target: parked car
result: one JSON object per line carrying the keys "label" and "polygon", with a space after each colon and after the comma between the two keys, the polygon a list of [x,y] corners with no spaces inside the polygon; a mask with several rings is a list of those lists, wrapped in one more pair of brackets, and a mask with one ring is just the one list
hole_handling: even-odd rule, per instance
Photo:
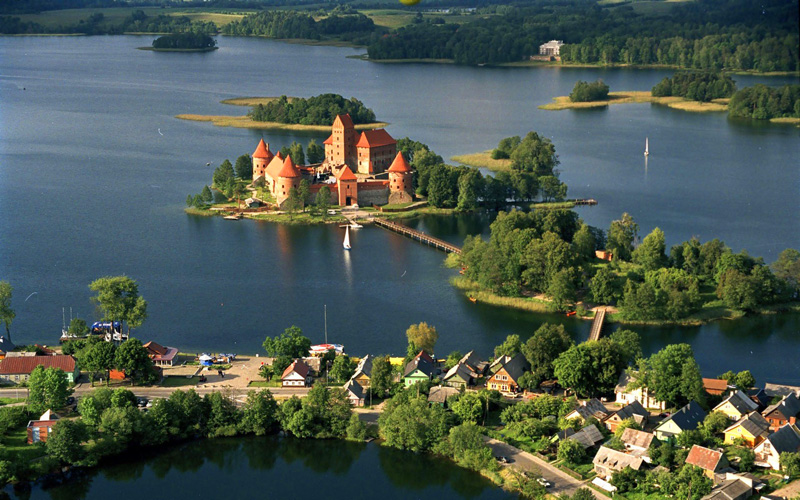
{"label": "parked car", "polygon": [[548,488],[552,486],[552,483],[542,477],[540,477],[535,480],[540,484],[540,485],[546,488]]}
{"label": "parked car", "polygon": [[148,400],[146,397],[138,397],[137,400],[137,406],[139,407],[143,407],[147,406],[149,401]]}
{"label": "parked car", "polygon": [[498,462],[502,464],[506,464],[510,462],[509,461],[507,457],[503,456],[497,456],[495,457]]}

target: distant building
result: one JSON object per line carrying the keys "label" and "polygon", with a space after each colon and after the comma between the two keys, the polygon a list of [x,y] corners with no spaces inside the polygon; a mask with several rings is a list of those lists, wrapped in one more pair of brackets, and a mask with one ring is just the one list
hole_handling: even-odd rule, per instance
{"label": "distant building", "polygon": [[282,385],[284,387],[306,387],[310,385],[311,381],[310,367],[301,360],[296,360],[286,368],[281,377]]}
{"label": "distant building", "polygon": [[800,400],[794,393],[790,393],[779,402],[766,408],[762,414],[769,423],[772,430],[776,430],[788,423],[792,424],[796,424],[797,420],[800,415]]}
{"label": "distant building", "polygon": [[453,387],[441,386],[436,387],[432,387],[429,392],[428,401],[431,405],[436,404],[444,407],[448,399],[461,393],[459,390]]}
{"label": "distant building", "polygon": [[645,427],[649,413],[641,404],[639,401],[634,400],[634,401],[625,406],[613,414],[604,421],[605,426],[612,432],[615,432],[621,423],[626,420],[631,419],[641,427]]}
{"label": "distant building", "polygon": [[721,412],[733,420],[738,420],[753,411],[757,410],[758,404],[741,391],[737,390],[715,407],[714,406],[713,411]]}
{"label": "distant building", "polygon": [[4,359],[9,352],[13,351],[15,345],[8,339],[4,336],[0,335],[0,360]]}
{"label": "distant building", "polygon": [[786,424],[778,430],[771,434],[754,449],[755,455],[755,465],[780,470],[780,454],[786,452],[800,452],[800,431],[794,424]]}
{"label": "distant building", "polygon": [[626,451],[632,454],[642,457],[645,461],[649,462],[649,458],[646,454],[655,436],[651,433],[631,428],[626,428],[623,433],[620,439],[624,443]]}
{"label": "distant building", "polygon": [[766,419],[757,412],[753,411],[723,431],[724,435],[724,443],[731,446],[737,440],[743,441],[748,447],[753,448],[766,438],[769,434],[769,424]]}
{"label": "distant building", "polygon": [[552,57],[560,56],[560,48],[564,45],[563,41],[559,40],[552,40],[539,46],[539,55],[546,56],[554,56]]}
{"label": "distant building", "polygon": [[722,395],[728,390],[728,382],[725,380],[709,378],[702,378],[704,389],[709,395],[717,396]]}
{"label": "distant building", "polygon": [[519,380],[524,373],[530,370],[530,365],[522,353],[519,353],[512,358],[505,356],[504,362],[497,366],[495,372],[487,381],[487,389],[492,390],[497,390],[501,392],[510,393],[519,392]]}
{"label": "distant building", "polygon": [[404,369],[404,373],[402,379],[406,388],[417,383],[430,380],[433,376],[435,371],[435,367],[432,358],[424,351],[420,351],[420,353],[413,359],[407,363]]}
{"label": "distant building", "polygon": [[603,479],[610,480],[614,472],[622,471],[626,466],[637,471],[641,469],[644,462],[642,458],[619,451],[603,446],[602,445],[593,460],[594,469],[598,476]]}
{"label": "distant building", "polygon": [[75,358],[70,355],[51,355],[43,356],[5,357],[7,358],[0,360],[0,380],[4,380],[15,383],[18,383],[27,381],[32,371],[38,366],[42,366],[45,368],[53,367],[58,368],[64,371],[68,382],[73,383],[76,381],[80,374]]}
{"label": "distant building", "polygon": [[663,411],[666,407],[666,403],[658,400],[652,396],[648,388],[643,386],[632,388],[633,383],[637,380],[636,373],[627,370],[622,373],[615,389],[616,399],[616,403],[626,405],[634,401],[638,401],[646,408],[654,408]]}
{"label": "distant building", "polygon": [[38,420],[29,421],[27,427],[27,443],[32,444],[40,442],[45,443],[53,428],[59,419],[59,416],[48,409],[45,413],[40,416]]}
{"label": "distant building", "polygon": [[155,366],[173,366],[174,360],[178,353],[178,349],[173,347],[165,347],[153,341],[150,341],[142,345],[147,351],[150,358]]}
{"label": "distant building", "polygon": [[568,436],[565,439],[577,441],[585,449],[591,448],[603,442],[605,438],[600,431],[594,424],[591,424]]}
{"label": "distant building", "polygon": [[715,474],[721,471],[729,465],[722,451],[714,450],[697,445],[693,445],[684,463],[696,466],[703,469],[705,475],[714,481]]}
{"label": "distant building", "polygon": [[365,390],[356,380],[350,379],[344,386],[343,388],[346,393],[349,400],[354,407],[359,407],[364,406],[365,402]]}
{"label": "distant building", "polygon": [[351,379],[357,382],[361,387],[366,388],[370,387],[371,372],[374,359],[374,356],[368,354],[359,361],[355,372]]}
{"label": "distant building", "polygon": [[692,401],[663,421],[656,427],[654,433],[657,438],[663,441],[670,441],[676,436],[687,430],[695,430],[707,415],[697,402]]}
{"label": "distant building", "polygon": [[581,404],[571,412],[564,416],[564,420],[572,420],[576,419],[583,422],[590,418],[594,418],[601,422],[608,417],[609,412],[605,406],[600,401],[595,398],[581,402]]}

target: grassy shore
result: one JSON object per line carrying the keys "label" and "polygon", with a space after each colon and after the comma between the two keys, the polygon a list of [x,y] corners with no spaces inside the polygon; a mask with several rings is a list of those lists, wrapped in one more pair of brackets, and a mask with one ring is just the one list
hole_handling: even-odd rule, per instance
{"label": "grassy shore", "polygon": [[[330,132],[330,125],[312,125],[290,124],[274,122],[265,122],[255,121],[247,116],[209,115],[185,114],[178,114],[175,118],[192,121],[209,122],[216,126],[266,130],[285,130],[303,132]],[[355,130],[367,130],[379,128],[383,128],[389,125],[387,122],[377,122],[373,123],[355,125]]]}
{"label": "grassy shore", "polygon": [[676,109],[693,112],[720,112],[727,111],[728,99],[718,99],[708,103],[693,101],[680,97],[654,97],[650,91],[622,91],[618,92],[610,92],[607,100],[584,102],[572,102],[567,95],[554,98],[552,103],[539,106],[540,109],[549,110],[603,108],[613,104],[636,103],[652,103],[664,105]]}
{"label": "grassy shore", "polygon": [[462,276],[455,276],[450,279],[450,283],[457,288],[465,292],[467,296],[476,299],[476,303],[482,303],[496,306],[513,308],[537,313],[552,312],[549,303],[544,301],[532,298],[516,297],[504,297],[482,289],[477,283]]}
{"label": "grassy shore", "polygon": [[800,126],[800,118],[786,117],[783,117],[779,118],[773,118],[769,120],[770,122],[775,123],[784,124],[788,124]]}
{"label": "grassy shore", "polygon": [[475,167],[488,169],[494,171],[506,171],[510,170],[511,161],[508,159],[495,159],[491,158],[491,149],[483,152],[452,156],[449,160],[456,162]]}

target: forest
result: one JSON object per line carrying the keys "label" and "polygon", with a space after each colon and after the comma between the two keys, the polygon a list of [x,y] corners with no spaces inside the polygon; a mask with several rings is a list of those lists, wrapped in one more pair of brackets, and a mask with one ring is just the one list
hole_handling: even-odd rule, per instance
{"label": "forest", "polygon": [[652,95],[658,97],[677,96],[696,101],[709,102],[714,99],[731,97],[736,90],[736,84],[730,77],[717,72],[698,72],[679,72],[670,77],[666,77],[652,88]]}
{"label": "forest", "polygon": [[354,97],[348,100],[337,94],[328,93],[308,98],[289,98],[282,96],[266,104],[259,104],[253,107],[248,116],[255,121],[274,122],[293,124],[314,125],[331,125],[338,114],[349,114],[354,124],[372,123],[376,121],[375,113]]}
{"label": "forest", "polygon": [[333,37],[343,40],[358,42],[370,37],[377,28],[371,19],[362,14],[354,12],[343,15],[338,14],[335,8],[330,15],[317,21],[308,13],[289,10],[264,11],[251,15],[245,16],[242,20],[233,22],[223,27],[222,32],[228,35],[253,36],[261,36],[280,39],[318,39]]}
{"label": "forest", "polygon": [[46,27],[34,22],[24,21],[17,17],[7,16],[0,16],[0,34],[36,34],[47,33],[95,35],[133,33],[181,33],[190,32],[208,34],[216,34],[218,30],[214,22],[194,21],[185,16],[172,16],[160,14],[155,16],[148,16],[141,10],[137,10],[118,24],[109,24],[103,14],[99,12],[92,14],[86,19],[82,19],[75,24]]}
{"label": "forest", "polygon": [[769,87],[765,85],[759,84],[752,87],[748,87],[740,90],[733,95],[729,104],[729,116],[763,120],[775,118],[800,118],[800,85],[787,85],[777,88]]}
{"label": "forest", "polygon": [[209,49],[216,47],[216,41],[208,35],[199,33],[179,33],[166,35],[159,37],[152,42],[152,47],[155,49]]}

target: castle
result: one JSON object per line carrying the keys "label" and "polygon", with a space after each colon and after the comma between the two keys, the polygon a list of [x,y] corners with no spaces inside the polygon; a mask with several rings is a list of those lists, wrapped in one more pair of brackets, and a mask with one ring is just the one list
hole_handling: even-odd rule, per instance
{"label": "castle", "polygon": [[334,205],[347,206],[358,204],[364,205],[411,202],[413,198],[413,172],[401,152],[397,152],[396,141],[383,129],[365,131],[357,134],[349,114],[336,116],[332,128],[331,136],[324,141],[325,159],[321,164],[297,166],[289,156],[283,158],[280,153],[273,154],[262,138],[252,156],[254,182],[262,179],[280,208],[284,208],[291,188],[297,188],[303,178],[309,182],[310,202],[314,201],[323,185],[330,189],[330,203]]}

